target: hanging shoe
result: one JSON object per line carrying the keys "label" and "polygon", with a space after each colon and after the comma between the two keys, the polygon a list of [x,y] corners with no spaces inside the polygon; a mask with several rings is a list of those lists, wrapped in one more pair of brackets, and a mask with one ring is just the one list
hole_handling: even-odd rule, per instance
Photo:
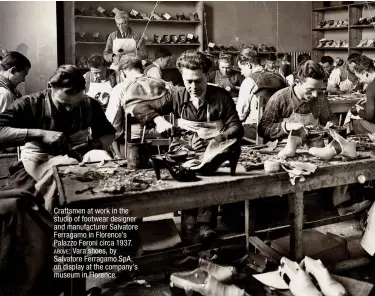
{"label": "hanging shoe", "polygon": [[167,159],[166,157],[158,155],[154,156],[152,156],[151,159],[155,172],[157,180],[161,180],[160,169],[165,168],[168,170],[173,179],[182,182],[197,181],[198,179],[193,171],[184,168],[175,162]]}
{"label": "hanging shoe", "polygon": [[237,139],[231,139],[219,143],[215,140],[211,140],[205,151],[202,161],[200,165],[191,167],[190,169],[202,175],[213,175],[217,170],[225,161],[229,160],[230,166],[230,172],[233,177],[235,174],[238,161],[241,151],[241,149],[237,142]]}
{"label": "hanging shoe", "polygon": [[297,149],[302,143],[302,139],[305,132],[303,128],[300,128],[302,129],[295,131],[294,129],[290,132],[288,137],[286,146],[278,153],[278,157],[284,158],[289,157],[293,157],[295,154]]}
{"label": "hanging shoe", "polygon": [[300,265],[304,270],[315,278],[324,296],[343,296],[348,295],[344,287],[335,279],[331,275],[321,261],[322,260],[315,260],[311,258],[306,256]]}
{"label": "hanging shoe", "polygon": [[191,271],[187,272],[173,273],[170,278],[171,284],[170,282],[171,287],[176,287],[185,291],[187,295],[191,295],[193,291],[202,294],[200,295],[209,296],[248,296],[248,294],[243,290],[233,285],[226,285],[218,281],[214,276],[210,275],[205,271],[198,269]]}

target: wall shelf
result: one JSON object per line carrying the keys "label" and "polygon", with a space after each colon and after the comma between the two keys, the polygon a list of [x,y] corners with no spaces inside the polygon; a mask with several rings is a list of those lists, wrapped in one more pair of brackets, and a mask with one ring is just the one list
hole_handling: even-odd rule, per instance
{"label": "wall shelf", "polygon": [[202,44],[198,43],[146,43],[146,46],[199,46]]}
{"label": "wall shelf", "polygon": [[375,50],[375,47],[353,47],[350,49],[355,50]]}
{"label": "wall shelf", "polygon": [[336,27],[320,28],[313,28],[313,31],[321,31],[336,30],[346,30],[349,28],[346,26],[342,26],[344,27]]}
{"label": "wall shelf", "polygon": [[348,48],[346,47],[323,47],[319,48],[314,48],[314,50],[322,50],[320,51],[329,50],[346,50],[347,52]]}
{"label": "wall shelf", "polygon": [[[201,23],[201,21],[181,20],[151,20],[150,23],[170,23],[193,24],[197,24]],[[99,20],[97,19],[106,20],[114,20],[114,18],[112,17],[107,17],[93,16],[89,16],[75,15],[74,17],[77,19],[92,19]],[[149,20],[147,19],[131,19],[130,17],[129,21],[132,22],[138,22],[145,23]]]}
{"label": "wall shelf", "polygon": [[349,27],[352,29],[358,29],[371,28],[375,29],[375,25],[353,25]]}

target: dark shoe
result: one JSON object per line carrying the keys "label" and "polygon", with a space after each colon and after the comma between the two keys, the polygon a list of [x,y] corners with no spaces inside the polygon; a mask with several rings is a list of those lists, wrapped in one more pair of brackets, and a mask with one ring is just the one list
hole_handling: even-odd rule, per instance
{"label": "dark shoe", "polygon": [[199,174],[204,175],[213,175],[217,170],[224,162],[229,160],[230,166],[230,171],[232,176],[234,176],[236,171],[237,163],[241,152],[241,148],[237,143],[237,139],[232,139],[219,143],[213,140],[210,142],[204,154],[201,164],[197,166],[189,168],[194,171],[195,171]]}
{"label": "dark shoe", "polygon": [[161,38],[161,43],[170,43],[171,39],[170,41],[170,35],[163,35],[162,40]]}
{"label": "dark shoe", "polygon": [[172,43],[177,43],[178,41],[178,37],[175,35],[170,35],[171,44]]}
{"label": "dark shoe", "polygon": [[165,168],[168,170],[173,179],[182,182],[197,181],[198,179],[196,176],[195,172],[192,171],[188,169],[186,169],[180,166],[177,162],[170,160],[163,156],[157,155],[152,157],[151,158],[151,159],[155,172],[158,181],[159,180],[161,179],[160,173],[160,169]]}
{"label": "dark shoe", "polygon": [[154,34],[154,43],[161,43],[161,39],[163,39],[159,36]]}
{"label": "dark shoe", "polygon": [[178,42],[181,43],[186,43],[186,35],[181,34],[180,36],[179,34],[179,38]]}
{"label": "dark shoe", "polygon": [[211,226],[206,225],[202,225],[199,229],[199,240],[202,241],[207,241],[215,238],[217,234],[214,230],[209,227]]}

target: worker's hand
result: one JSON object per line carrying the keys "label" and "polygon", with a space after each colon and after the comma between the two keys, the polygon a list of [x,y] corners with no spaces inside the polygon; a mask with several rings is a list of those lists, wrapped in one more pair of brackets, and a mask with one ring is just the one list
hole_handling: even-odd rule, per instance
{"label": "worker's hand", "polygon": [[285,127],[288,132],[294,130],[298,130],[305,127],[304,126],[302,123],[286,123]]}
{"label": "worker's hand", "polygon": [[226,91],[230,92],[231,91],[231,87],[230,86],[226,86],[225,89]]}
{"label": "worker's hand", "polygon": [[62,132],[51,131],[47,130],[43,130],[41,139],[44,144],[49,145],[57,145],[61,151],[65,152],[69,151],[69,145],[65,136]]}
{"label": "worker's hand", "polygon": [[205,145],[205,141],[203,139],[199,138],[199,136],[195,133],[192,138],[191,145],[193,150],[196,151],[201,150],[203,149]]}
{"label": "worker's hand", "polygon": [[327,122],[325,127],[328,128],[332,127],[333,125],[334,127],[334,123],[331,121],[329,121]]}
{"label": "worker's hand", "polygon": [[173,125],[166,120],[166,119],[161,116],[159,116],[154,119],[154,123],[156,124],[156,131],[162,135],[162,136],[166,136],[170,137],[173,136],[174,129]]}

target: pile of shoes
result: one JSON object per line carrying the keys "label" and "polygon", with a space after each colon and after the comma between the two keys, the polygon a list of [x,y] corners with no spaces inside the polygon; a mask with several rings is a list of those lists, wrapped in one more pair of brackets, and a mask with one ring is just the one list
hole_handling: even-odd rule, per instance
{"label": "pile of shoes", "polygon": [[289,289],[292,295],[297,296],[340,296],[349,295],[343,285],[332,276],[320,260],[315,260],[306,256],[303,261],[299,264],[284,257],[280,261],[280,266],[277,271],[254,275],[255,278],[264,284],[274,289],[283,289],[281,290]]}
{"label": "pile of shoes", "polygon": [[227,51],[232,52],[232,51],[237,53],[238,52],[238,48],[234,47],[236,46],[228,45],[218,44],[212,43],[210,42],[208,46],[209,50],[214,51],[229,52]]}
{"label": "pile of shoes", "polygon": [[101,36],[99,32],[90,33],[84,32],[76,32],[75,35],[75,39],[76,41],[87,42],[105,42],[107,39],[108,35],[106,36],[102,35]]}
{"label": "pile of shoes", "polygon": [[78,56],[76,59],[76,67],[81,68],[87,68],[88,66],[87,61],[87,57],[83,56]]}
{"label": "pile of shoes", "polygon": [[318,27],[321,28],[325,28],[342,27],[347,27],[348,25],[348,19],[344,20],[324,20],[319,23]]}
{"label": "pile of shoes", "polygon": [[175,35],[177,34],[169,35],[164,35],[162,36],[154,34],[154,38],[153,42],[156,43],[166,44],[177,43],[181,44],[185,43],[189,44],[190,43],[199,43],[198,35],[190,34],[184,35],[186,34]]}
{"label": "pile of shoes", "polygon": [[323,37],[320,41],[319,39],[319,45],[318,43],[317,48],[348,48],[349,45],[347,40],[328,40],[324,38]]}
{"label": "pile of shoes", "polygon": [[362,48],[362,47],[365,48],[370,48],[375,47],[375,37],[374,39],[370,39],[366,38],[362,40],[361,40],[359,44],[358,43],[357,47]]}
{"label": "pile of shoes", "polygon": [[191,295],[196,292],[204,296],[249,296],[243,289],[229,283],[233,280],[233,276],[237,273],[235,268],[231,266],[221,266],[203,259],[199,259],[197,268],[192,271],[173,273],[170,278],[170,286],[173,294],[182,293],[182,295]]}
{"label": "pile of shoes", "polygon": [[[81,8],[75,8],[75,15],[89,16],[106,17],[113,17],[115,16],[115,12],[113,11],[108,11],[103,8],[100,6],[95,9],[92,7],[87,8],[89,9]],[[114,10],[116,10],[115,8]]]}
{"label": "pile of shoes", "polygon": [[374,25],[375,27],[375,17],[369,17],[365,18],[360,18],[356,23],[355,21],[354,25]]}
{"label": "pile of shoes", "polygon": [[249,45],[243,44],[240,47],[240,49],[245,48],[249,48],[253,50],[257,51],[260,53],[275,53],[276,51],[276,47],[272,45],[268,44],[267,45],[263,44],[258,44],[257,46],[253,44],[247,44]]}

